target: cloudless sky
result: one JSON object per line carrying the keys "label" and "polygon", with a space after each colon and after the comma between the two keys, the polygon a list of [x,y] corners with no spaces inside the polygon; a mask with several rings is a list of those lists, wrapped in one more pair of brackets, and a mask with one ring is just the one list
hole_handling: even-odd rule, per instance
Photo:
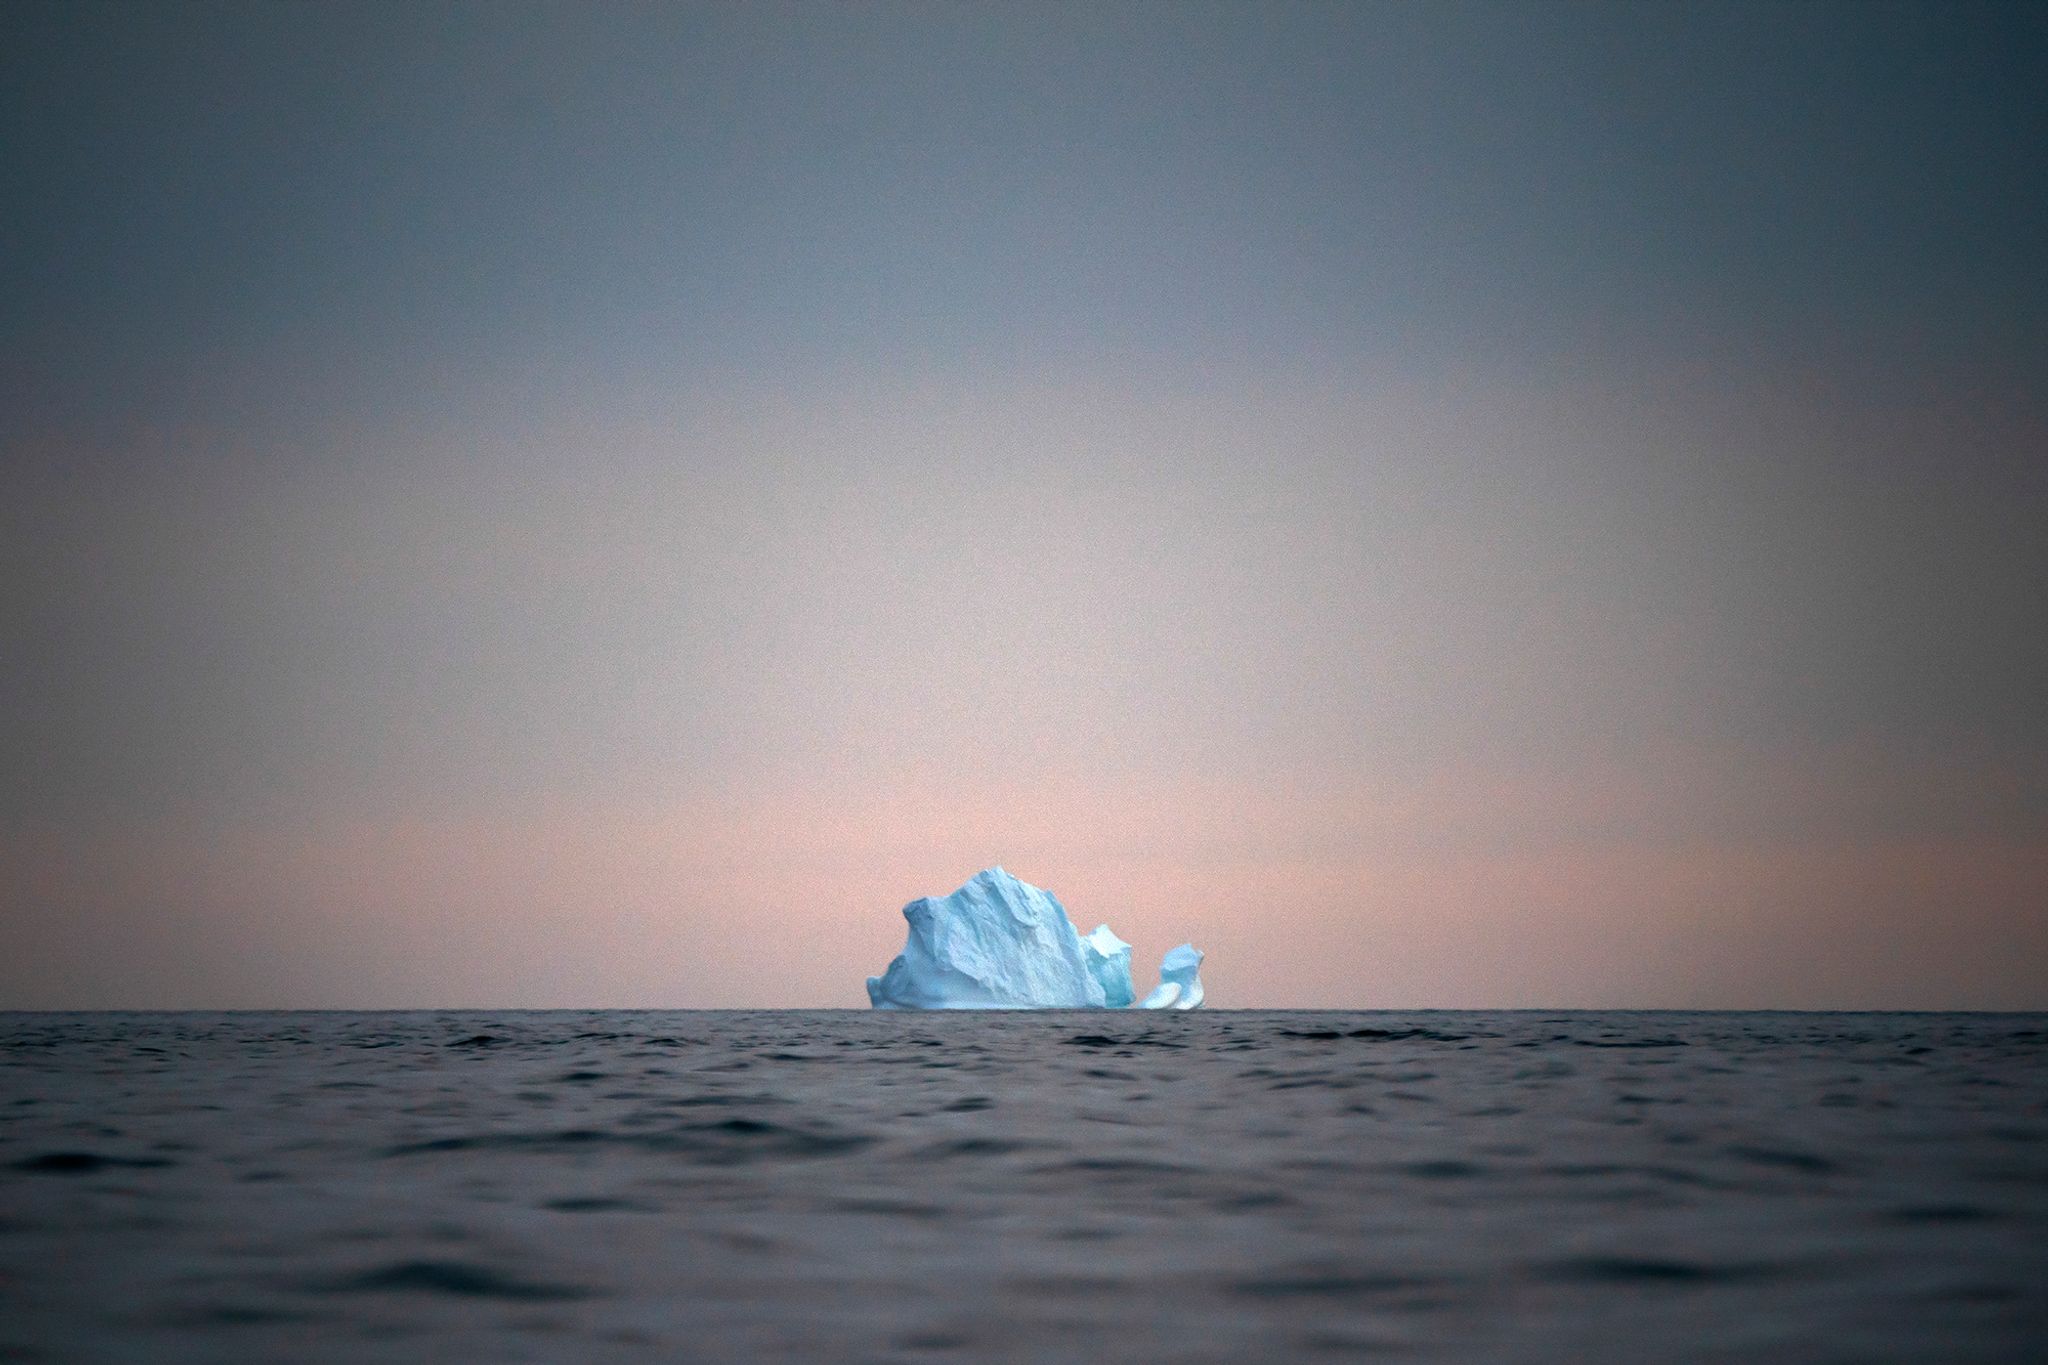
{"label": "cloudless sky", "polygon": [[853,1005],[901,942],[900,905],[999,861],[1137,944],[1141,991],[1163,949],[1193,938],[1216,1005],[2048,1007],[2048,7],[2032,4],[1443,4],[1334,5],[10,4],[0,16],[0,917],[0,1006]]}

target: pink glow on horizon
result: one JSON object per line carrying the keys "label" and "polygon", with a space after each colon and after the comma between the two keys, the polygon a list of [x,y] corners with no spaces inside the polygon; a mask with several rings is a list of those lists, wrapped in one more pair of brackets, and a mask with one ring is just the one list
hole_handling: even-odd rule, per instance
{"label": "pink glow on horizon", "polygon": [[[813,791],[489,819],[424,817],[305,830],[244,830],[210,842],[182,837],[15,841],[1,870],[46,910],[27,922],[27,938],[54,966],[30,991],[85,1004],[293,1006],[862,1006],[862,980],[901,947],[903,901],[944,891],[994,862],[1057,892],[1083,931],[1105,919],[1136,945],[1135,974],[1147,985],[1163,950],[1188,938],[1208,952],[1215,1005],[1257,1007],[2037,1007],[2048,936],[2038,909],[2048,895],[2048,842],[1994,837],[1620,840],[1583,829],[1556,833],[1556,802],[1525,786],[1477,782],[1399,799],[1163,784],[1125,796],[1064,782],[978,795],[907,782],[882,795]],[[117,909],[140,898],[158,907],[150,950],[121,975],[104,971],[136,948]],[[1529,835],[1499,839],[1520,820]]]}

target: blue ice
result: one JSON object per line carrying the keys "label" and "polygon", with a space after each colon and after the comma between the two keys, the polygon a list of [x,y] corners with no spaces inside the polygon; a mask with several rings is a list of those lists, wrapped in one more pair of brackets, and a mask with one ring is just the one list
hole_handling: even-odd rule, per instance
{"label": "blue ice", "polygon": [[[1134,1004],[1130,947],[1105,924],[1084,936],[1077,931],[1057,897],[996,867],[977,874],[949,896],[920,898],[903,907],[909,927],[906,946],[882,975],[866,981],[872,1006],[879,1009],[1006,1008],[1125,1008]],[[1162,985],[1145,1000],[1145,1008],[1195,1008],[1204,995],[1197,971],[1203,955],[1188,944],[1168,952],[1161,968]]]}

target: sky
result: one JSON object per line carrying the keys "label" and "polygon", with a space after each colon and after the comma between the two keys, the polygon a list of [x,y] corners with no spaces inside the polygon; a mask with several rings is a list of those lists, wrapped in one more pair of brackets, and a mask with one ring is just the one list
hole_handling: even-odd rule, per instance
{"label": "sky", "polygon": [[0,1008],[854,1007],[903,941],[902,905],[999,863],[1133,942],[1141,993],[1168,946],[1197,942],[1212,1005],[1251,1007],[2048,1008],[2048,100],[2048,7],[2032,4],[306,4],[14,2],[0,14]]}

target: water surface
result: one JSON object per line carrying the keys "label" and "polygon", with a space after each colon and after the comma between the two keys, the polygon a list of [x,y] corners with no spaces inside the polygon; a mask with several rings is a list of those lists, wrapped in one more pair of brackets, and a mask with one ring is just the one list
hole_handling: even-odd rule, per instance
{"label": "water surface", "polygon": [[1238,1360],[1367,1357],[1514,1361],[2048,1359],[2048,1017],[2015,1015],[1202,1012],[902,1013],[767,1012],[0,1014],[0,1360]]}

